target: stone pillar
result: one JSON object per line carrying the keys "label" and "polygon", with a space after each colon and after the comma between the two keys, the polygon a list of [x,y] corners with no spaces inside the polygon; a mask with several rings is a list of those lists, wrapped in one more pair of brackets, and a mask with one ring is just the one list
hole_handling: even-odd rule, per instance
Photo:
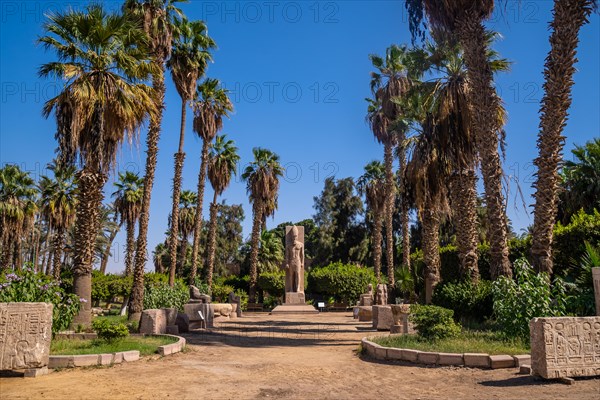
{"label": "stone pillar", "polygon": [[600,267],[593,267],[592,270],[593,283],[595,296],[596,316],[600,316]]}

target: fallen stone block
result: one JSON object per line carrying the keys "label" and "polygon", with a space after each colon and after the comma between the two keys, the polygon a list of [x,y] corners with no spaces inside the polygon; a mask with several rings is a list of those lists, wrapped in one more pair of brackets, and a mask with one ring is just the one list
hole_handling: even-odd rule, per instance
{"label": "fallen stone block", "polygon": [[532,370],[530,365],[524,364],[519,366],[519,374],[524,375],[531,375]]}
{"label": "fallen stone block", "polygon": [[513,356],[513,357],[515,361],[515,366],[518,367],[525,364],[530,366],[531,364],[531,356],[527,354],[528,355],[517,355]]}
{"label": "fallen stone block", "polygon": [[162,334],[166,333],[166,328],[167,324],[166,317],[166,312],[161,309],[149,309],[143,311],[141,317],[140,323],[139,332],[145,334]]}
{"label": "fallen stone block", "polygon": [[379,306],[375,305],[377,306],[372,306],[372,325],[374,329],[379,330],[385,330],[389,331],[393,323],[393,318],[392,311],[391,307],[386,305]]}
{"label": "fallen stone block", "polygon": [[372,306],[359,306],[358,309],[358,318],[359,322],[367,322],[372,321]]}

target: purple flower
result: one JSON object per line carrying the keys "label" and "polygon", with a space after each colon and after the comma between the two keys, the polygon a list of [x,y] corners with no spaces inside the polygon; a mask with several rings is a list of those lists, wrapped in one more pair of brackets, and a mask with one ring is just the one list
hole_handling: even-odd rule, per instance
{"label": "purple flower", "polygon": [[85,298],[81,298],[78,300],[82,303],[87,303],[87,300]]}
{"label": "purple flower", "polygon": [[46,284],[42,286],[41,285],[40,290],[45,291],[47,291],[49,287],[49,286],[50,285]]}
{"label": "purple flower", "polygon": [[10,273],[6,275],[6,278],[9,282],[17,279],[18,277],[17,275],[13,273]]}

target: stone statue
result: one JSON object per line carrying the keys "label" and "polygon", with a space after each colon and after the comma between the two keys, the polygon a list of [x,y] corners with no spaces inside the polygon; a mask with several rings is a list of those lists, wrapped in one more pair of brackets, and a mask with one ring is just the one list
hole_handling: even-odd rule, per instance
{"label": "stone statue", "polygon": [[285,283],[285,304],[305,304],[304,285],[304,227],[300,226],[286,226],[286,243],[284,268],[286,276]]}
{"label": "stone statue", "polygon": [[233,305],[234,307],[233,312],[239,317],[243,316],[242,315],[241,304],[241,298],[233,292],[230,292],[228,297],[229,303]]}
{"label": "stone statue", "polygon": [[387,305],[388,292],[387,291],[387,285],[383,284],[378,284],[377,287],[376,297],[375,299],[376,305]]}
{"label": "stone statue", "polygon": [[299,241],[299,231],[297,226],[292,226],[288,233],[286,235],[286,254],[285,261],[286,283],[286,292],[293,292],[304,293],[304,248],[303,239]]}
{"label": "stone statue", "polygon": [[190,303],[211,303],[211,297],[208,295],[200,293],[199,289],[193,285],[189,285],[190,295]]}

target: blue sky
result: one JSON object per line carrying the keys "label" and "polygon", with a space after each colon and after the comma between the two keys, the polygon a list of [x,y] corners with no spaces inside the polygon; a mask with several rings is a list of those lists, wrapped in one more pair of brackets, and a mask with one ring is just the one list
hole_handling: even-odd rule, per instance
{"label": "blue sky", "polygon": [[[204,19],[219,47],[206,75],[222,80],[230,92],[236,110],[222,131],[237,142],[242,160],[240,168],[252,158],[251,149],[256,146],[266,147],[278,153],[287,171],[281,184],[278,211],[268,225],[273,226],[284,221],[296,221],[313,216],[313,197],[320,193],[325,178],[332,175],[337,177],[358,176],[369,161],[382,158],[383,150],[375,141],[364,120],[366,107],[364,100],[369,94],[370,53],[382,54],[390,44],[411,42],[403,1],[230,1],[193,1],[181,7],[190,19]],[[0,80],[1,84],[0,137],[0,164],[17,163],[38,178],[54,154],[55,121],[41,118],[42,104],[58,92],[61,83],[38,79],[37,70],[40,64],[54,59],[54,55],[35,45],[46,12],[84,7],[87,1],[2,1],[0,21]],[[530,206],[539,116],[539,102],[543,94],[543,64],[549,48],[547,27],[551,17],[552,0],[509,2],[496,12],[489,26],[505,37],[494,45],[501,55],[513,61],[511,71],[497,77],[497,84],[508,112],[505,173],[515,178]],[[599,16],[595,14],[581,32],[572,108],[565,132],[567,154],[574,144],[581,144],[597,136],[600,129],[600,85]],[[149,252],[162,240],[167,226],[173,170],[173,154],[177,149],[180,115],[180,100],[169,78],[163,127],[150,219]],[[201,145],[191,128],[192,118],[188,112],[185,149],[187,155],[183,176],[183,188],[195,190]],[[119,156],[117,169],[144,172],[145,131],[141,131],[140,145],[124,147]],[[229,203],[243,204],[246,212],[244,235],[250,235],[251,213],[243,183],[237,177],[222,197]],[[516,184],[510,186],[508,213],[517,232],[533,223],[528,210],[517,209]],[[124,235],[120,233],[115,242],[116,250],[108,270],[115,272],[123,270]],[[207,184],[204,212],[206,218],[213,189]],[[107,8],[118,9],[121,3],[108,1]],[[112,179],[105,190],[112,193]]]}

